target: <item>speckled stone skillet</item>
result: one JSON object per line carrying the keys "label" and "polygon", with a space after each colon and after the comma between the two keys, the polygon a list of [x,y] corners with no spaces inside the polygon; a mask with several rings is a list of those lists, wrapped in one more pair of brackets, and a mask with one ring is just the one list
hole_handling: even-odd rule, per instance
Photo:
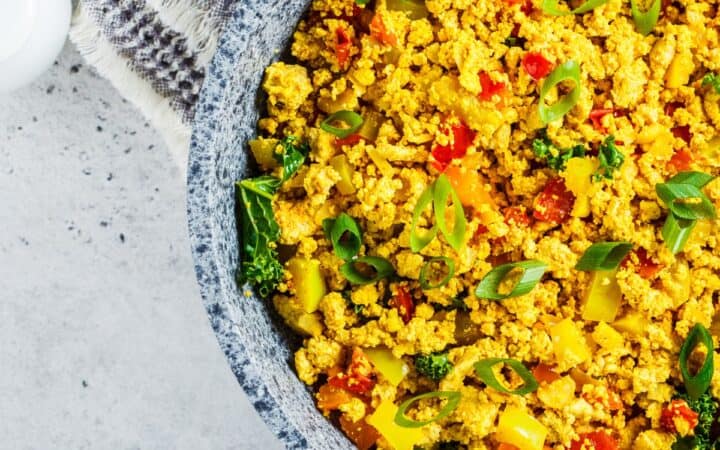
{"label": "speckled stone skillet", "polygon": [[307,0],[251,0],[238,3],[209,70],[198,107],[190,151],[188,175],[188,210],[189,230],[196,272],[205,306],[217,338],[240,384],[261,416],[287,448],[328,450],[351,449],[351,444],[316,409],[310,392],[291,370],[292,351],[298,344],[273,311],[271,305],[248,291],[249,297],[235,285],[235,275],[238,264],[238,239],[235,215],[234,182],[250,173],[246,142],[254,136],[262,99],[259,89],[264,69],[277,58],[286,46],[294,28],[307,4]]}

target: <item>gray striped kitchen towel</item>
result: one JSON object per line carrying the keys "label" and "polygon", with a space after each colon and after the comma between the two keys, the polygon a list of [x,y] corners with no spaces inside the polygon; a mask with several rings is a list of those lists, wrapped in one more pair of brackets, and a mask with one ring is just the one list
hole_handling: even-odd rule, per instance
{"label": "gray striped kitchen towel", "polygon": [[163,135],[174,154],[180,167],[184,168],[194,110],[208,65],[215,51],[218,39],[228,15],[229,9],[237,0],[80,0],[75,11],[70,37],[86,60],[102,75],[110,80],[123,96],[138,106]]}

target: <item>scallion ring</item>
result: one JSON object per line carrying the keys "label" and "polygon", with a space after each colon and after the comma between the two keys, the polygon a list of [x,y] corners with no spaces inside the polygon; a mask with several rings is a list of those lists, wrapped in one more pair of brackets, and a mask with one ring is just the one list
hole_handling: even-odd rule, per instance
{"label": "scallion ring", "polygon": [[640,33],[646,36],[651,32],[658,21],[662,3],[662,0],[654,0],[647,11],[642,11],[638,5],[638,0],[630,0],[631,6],[631,13],[637,29]]}
{"label": "scallion ring", "polygon": [[587,249],[576,265],[574,269],[586,271],[609,271],[617,268],[633,247],[633,244],[628,242],[600,242],[592,245]]}
{"label": "scallion ring", "polygon": [[[540,90],[539,103],[539,114],[543,123],[547,124],[561,118],[571,110],[579,100],[581,91],[580,80],[580,66],[574,61],[570,60],[559,66],[552,71],[545,80]],[[553,105],[548,107],[545,103],[545,98],[552,88],[564,81],[573,81],[575,85],[571,91]]]}
{"label": "scallion ring", "polygon": [[341,213],[336,219],[326,219],[322,222],[325,235],[332,244],[335,254],[343,260],[348,261],[357,255],[360,249],[362,242],[362,234],[360,228],[357,223],[352,217],[345,213]]}
{"label": "scallion ring", "polygon": [[[327,117],[320,125],[321,129],[334,135],[341,139],[345,138],[357,131],[363,125],[363,118],[358,114],[352,111],[342,110],[334,113]],[[337,128],[331,124],[338,122],[344,122],[349,127],[345,128]]]}
{"label": "scallion ring", "polygon": [[429,13],[424,1],[422,0],[386,0],[386,8],[391,11],[399,11],[403,12],[412,20],[419,20],[427,17]]}
{"label": "scallion ring", "polygon": [[573,10],[563,10],[559,8],[559,0],[543,0],[541,8],[544,13],[555,16],[562,16],[574,14],[582,14],[607,3],[608,0],[588,0],[577,8]]}
{"label": "scallion ring", "polygon": [[695,186],[696,188],[701,189],[716,177],[701,172],[691,171],[686,172],[681,172],[666,181],[667,184],[687,184]]}
{"label": "scallion ring", "polygon": [[[453,276],[455,272],[455,261],[448,257],[441,256],[439,257],[434,257],[427,261],[421,268],[419,276],[419,282],[422,289],[425,290],[433,289],[445,286]],[[441,280],[434,284],[431,284],[429,279],[432,275],[427,272],[433,272],[433,263],[442,262],[447,269],[447,273]]]}
{"label": "scallion ring", "polygon": [[[519,360],[504,358],[491,358],[481,360],[474,365],[476,374],[485,384],[500,392],[517,395],[524,395],[536,391],[539,385],[532,373]],[[493,367],[499,364],[504,364],[510,367],[523,381],[523,385],[517,389],[511,390],[507,388],[496,378]]]}
{"label": "scallion ring", "polygon": [[[516,297],[529,293],[541,279],[547,267],[546,263],[536,260],[529,260],[525,261],[505,264],[496,267],[486,274],[477,287],[474,294],[479,298],[494,300],[503,300],[507,298]],[[507,286],[502,286],[504,282],[513,281],[512,290]],[[511,280],[505,280],[514,271],[519,273]],[[502,292],[498,292],[501,287],[506,287]]]}
{"label": "scallion ring", "polygon": [[[456,391],[433,391],[413,397],[407,400],[400,405],[394,419],[395,424],[401,427],[408,428],[419,428],[436,421],[444,418],[451,414],[457,407],[461,398],[461,393]],[[424,421],[417,421],[407,418],[405,413],[410,406],[414,403],[425,398],[447,398],[447,403],[434,418]]]}
{"label": "scallion ring", "polygon": [[[433,194],[434,202],[435,217],[438,229],[445,237],[450,246],[456,250],[459,250],[464,240],[467,222],[463,208],[458,195],[445,174],[441,174],[436,181]],[[452,231],[449,230],[445,215],[448,198],[452,200],[454,211],[454,222]]]}
{"label": "scallion ring", "polygon": [[[690,331],[680,350],[679,358],[680,358],[679,364],[685,387],[688,395],[692,400],[696,400],[707,391],[711,383],[714,370],[714,347],[712,337],[709,331],[702,324],[697,323]],[[690,356],[698,344],[702,344],[706,350],[706,355],[702,365],[698,371],[692,376],[688,365]]]}
{"label": "scallion ring", "polygon": [[667,205],[670,210],[676,217],[689,220],[708,219],[716,219],[716,210],[711,200],[695,186],[690,184],[660,183],[656,185],[656,192],[659,198]]}
{"label": "scallion ring", "polygon": [[[340,271],[343,276],[352,284],[361,285],[371,284],[388,277],[395,273],[395,269],[389,261],[383,258],[374,256],[363,256],[347,262],[341,266]],[[375,270],[375,276],[370,276],[362,272],[358,269],[357,264],[364,264]]]}
{"label": "scallion ring", "polygon": [[416,253],[429,244],[434,239],[437,234],[437,223],[433,224],[433,227],[427,232],[422,233],[418,229],[418,222],[423,212],[428,206],[432,204],[434,195],[434,183],[425,189],[425,191],[421,194],[417,203],[413,211],[410,234],[410,246],[412,251]]}
{"label": "scallion ring", "polygon": [[669,213],[661,232],[665,244],[672,254],[676,254],[682,250],[687,242],[697,221],[678,218],[671,213]]}

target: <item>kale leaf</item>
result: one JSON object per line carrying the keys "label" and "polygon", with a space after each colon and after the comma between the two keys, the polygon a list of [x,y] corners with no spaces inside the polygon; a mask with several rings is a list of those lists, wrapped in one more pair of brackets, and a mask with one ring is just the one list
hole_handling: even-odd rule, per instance
{"label": "kale leaf", "polygon": [[295,174],[307,157],[309,150],[307,143],[299,144],[296,137],[290,136],[282,140],[283,153],[275,156],[283,166],[283,175],[281,179],[267,175],[236,182],[237,200],[239,204],[242,241],[242,261],[239,273],[239,282],[248,283],[258,288],[259,295],[266,297],[276,288],[283,275],[283,268],[279,261],[276,246],[281,233],[275,218],[272,206],[273,197],[282,184]]}
{"label": "kale leaf", "polygon": [[710,85],[714,89],[716,93],[720,94],[720,76],[713,73],[707,73],[703,78],[702,82],[702,86]]}
{"label": "kale leaf", "polygon": [[711,450],[715,447],[711,435],[713,425],[717,418],[718,402],[712,395],[706,392],[696,400],[691,400],[687,394],[682,394],[677,397],[686,401],[689,407],[699,415],[697,424],[694,430],[694,436],[680,437],[672,446],[672,450]]}
{"label": "kale leaf", "polygon": [[615,144],[615,139],[613,135],[609,135],[599,147],[598,156],[600,164],[597,170],[593,175],[593,180],[598,181],[603,178],[612,180],[614,171],[620,168],[625,160],[625,156],[618,149]]}
{"label": "kale leaf", "polygon": [[564,149],[556,147],[548,137],[546,129],[543,129],[539,138],[534,139],[532,146],[534,152],[537,157],[546,161],[547,166],[557,171],[561,171],[565,169],[569,160],[574,157],[584,157],[586,153],[586,148],[582,145],[576,145],[572,147]]}

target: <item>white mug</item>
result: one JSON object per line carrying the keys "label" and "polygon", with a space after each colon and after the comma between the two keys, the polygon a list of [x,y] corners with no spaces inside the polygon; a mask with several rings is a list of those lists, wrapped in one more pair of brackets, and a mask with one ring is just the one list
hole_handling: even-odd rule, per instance
{"label": "white mug", "polygon": [[71,0],[0,0],[0,92],[8,92],[31,82],[50,67],[64,45],[69,28],[71,13]]}

